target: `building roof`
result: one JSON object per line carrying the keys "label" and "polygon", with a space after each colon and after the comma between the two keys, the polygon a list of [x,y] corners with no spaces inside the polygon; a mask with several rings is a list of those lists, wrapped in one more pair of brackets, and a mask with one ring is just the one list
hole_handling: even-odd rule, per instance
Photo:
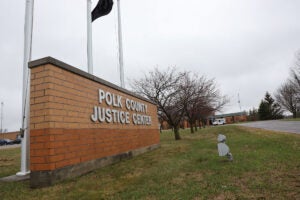
{"label": "building roof", "polygon": [[244,111],[242,112],[237,112],[235,113],[221,114],[213,116],[216,118],[228,117],[237,116],[241,116],[246,115],[246,112]]}

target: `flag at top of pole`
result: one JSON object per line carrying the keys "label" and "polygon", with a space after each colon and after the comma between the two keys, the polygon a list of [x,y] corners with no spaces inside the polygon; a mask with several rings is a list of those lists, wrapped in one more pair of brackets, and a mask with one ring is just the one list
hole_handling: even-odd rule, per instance
{"label": "flag at top of pole", "polygon": [[87,0],[87,53],[88,69],[88,73],[93,74],[93,66],[92,47],[92,22],[96,19],[102,16],[109,14],[112,9],[113,3],[113,1],[111,0],[99,0],[97,5],[93,11],[91,11],[91,4],[92,4],[91,0]]}
{"label": "flag at top of pole", "polygon": [[113,5],[113,0],[99,0],[98,4],[97,5],[92,12],[92,21],[96,20],[98,18],[106,15],[110,13],[112,9]]}
{"label": "flag at top of pole", "polygon": [[[100,17],[107,15],[111,12],[114,3],[113,0],[99,0],[96,6],[92,12],[91,11],[91,0],[87,0],[87,34],[88,38],[87,47],[88,68],[88,70],[89,74],[93,74],[93,68],[92,47],[92,22]],[[116,0],[118,9],[117,11],[118,13],[118,33],[119,59],[120,77],[120,81],[121,87],[125,88],[124,76],[123,61],[123,57],[122,36],[121,19],[120,0]]]}

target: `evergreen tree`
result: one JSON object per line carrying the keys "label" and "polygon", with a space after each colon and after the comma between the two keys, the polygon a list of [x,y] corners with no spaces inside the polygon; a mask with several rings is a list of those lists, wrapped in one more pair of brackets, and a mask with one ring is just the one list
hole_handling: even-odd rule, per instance
{"label": "evergreen tree", "polygon": [[258,112],[259,118],[259,120],[265,120],[269,119],[269,111],[267,103],[263,100],[261,100],[261,102],[259,106]]}
{"label": "evergreen tree", "polygon": [[262,100],[259,106],[258,113],[260,121],[261,120],[266,120],[279,119],[283,118],[282,110],[279,104],[277,103],[275,103],[275,101],[267,91],[265,97],[263,100]]}

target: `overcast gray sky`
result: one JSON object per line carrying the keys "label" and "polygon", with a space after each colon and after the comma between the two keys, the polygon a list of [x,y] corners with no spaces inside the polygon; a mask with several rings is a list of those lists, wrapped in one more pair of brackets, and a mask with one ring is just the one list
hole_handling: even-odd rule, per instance
{"label": "overcast gray sky", "polygon": [[[215,78],[223,94],[228,95],[232,101],[222,112],[240,112],[237,96],[239,92],[242,110],[247,110],[258,106],[266,91],[272,94],[289,77],[289,69],[293,64],[295,52],[300,49],[300,0],[294,0],[127,0],[121,0],[123,34],[125,79],[131,79],[138,78],[155,67],[163,69],[169,66],[176,66],[180,69],[194,71],[209,78]],[[35,0],[32,60],[47,56],[51,56],[87,72],[86,39],[86,0]],[[0,101],[4,103],[4,116],[3,127],[11,131],[20,129],[21,124],[21,110],[23,55],[23,37],[25,5],[26,0],[0,0]],[[94,74],[99,77],[119,85],[118,71],[117,16],[115,4],[111,13],[107,16],[100,18],[93,23],[93,40]],[[93,0],[93,8],[99,0]]]}

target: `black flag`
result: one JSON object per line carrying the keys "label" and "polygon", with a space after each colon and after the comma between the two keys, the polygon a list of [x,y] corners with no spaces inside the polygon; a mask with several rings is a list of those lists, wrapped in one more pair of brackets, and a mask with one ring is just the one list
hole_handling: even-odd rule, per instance
{"label": "black flag", "polygon": [[112,9],[113,5],[113,0],[99,0],[98,4],[97,5],[92,12],[92,22],[98,18],[103,16],[109,14]]}

